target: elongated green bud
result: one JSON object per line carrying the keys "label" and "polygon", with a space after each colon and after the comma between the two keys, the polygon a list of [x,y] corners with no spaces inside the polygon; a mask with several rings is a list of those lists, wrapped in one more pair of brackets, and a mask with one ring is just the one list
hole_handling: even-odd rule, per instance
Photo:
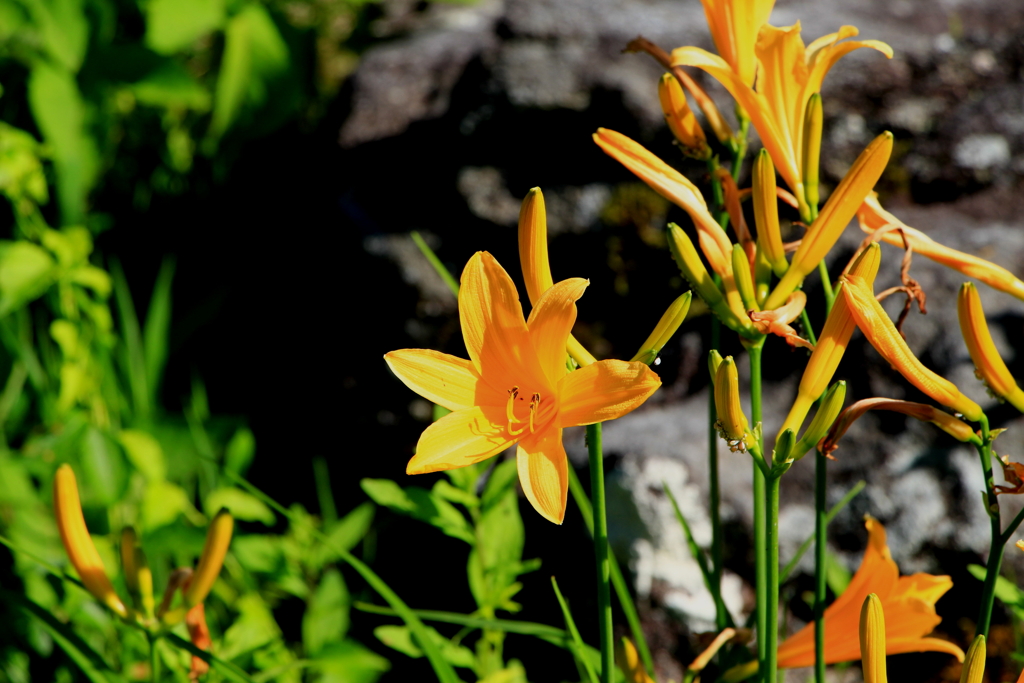
{"label": "elongated green bud", "polygon": [[716,380],[719,367],[723,359],[718,350],[712,349],[709,353],[709,358],[708,358],[711,381],[713,386]]}
{"label": "elongated green bud", "polygon": [[983,679],[986,661],[987,650],[986,645],[986,639],[984,635],[979,634],[975,638],[966,654],[960,678],[960,683],[981,683]]}
{"label": "elongated green bud", "polygon": [[657,359],[658,355],[678,329],[684,320],[689,310],[693,292],[688,291],[676,299],[667,309],[652,332],[636,354],[631,360],[643,362],[650,365]]}
{"label": "elongated green bud", "polygon": [[769,292],[770,280],[772,272],[772,268],[762,248],[758,245],[755,258],[755,269],[754,274],[755,292],[759,308],[763,304]]}
{"label": "elongated green bud", "polygon": [[809,99],[805,115],[804,135],[803,144],[803,177],[805,194],[808,205],[816,211],[819,201],[819,168],[823,119],[822,102],[820,93],[816,93]]}
{"label": "elongated green bud", "polygon": [[777,466],[782,463],[792,462],[795,458],[793,456],[795,441],[795,435],[791,429],[785,429],[779,435],[776,442],[776,446],[773,455],[773,464]]}
{"label": "elongated green bud", "polygon": [[677,224],[671,223],[668,226],[668,243],[672,256],[681,272],[696,292],[718,318],[730,329],[739,330],[745,327],[743,323],[729,307],[722,292],[709,274],[689,237]]}
{"label": "elongated green bud", "polygon": [[734,243],[732,255],[732,266],[734,278],[741,299],[747,312],[759,310],[754,289],[749,262],[741,245]]}
{"label": "elongated green bud", "polygon": [[749,424],[741,406],[739,390],[738,373],[734,359],[730,356],[723,358],[717,369],[715,385],[715,400],[718,417],[717,426],[720,434],[727,442],[732,451],[744,450],[750,439]]}
{"label": "elongated green bud", "polygon": [[824,397],[813,419],[791,453],[791,457],[795,460],[802,458],[809,450],[813,449],[826,434],[842,410],[846,393],[846,381],[840,381],[832,385]]}
{"label": "elongated green bud", "polygon": [[758,245],[777,276],[782,277],[788,268],[779,222],[776,178],[774,166],[767,150],[761,149],[754,164],[752,181],[753,203]]}

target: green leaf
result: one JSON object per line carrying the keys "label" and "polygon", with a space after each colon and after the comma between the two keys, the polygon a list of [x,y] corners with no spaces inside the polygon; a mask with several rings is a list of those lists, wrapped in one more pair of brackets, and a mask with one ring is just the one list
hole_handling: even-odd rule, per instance
{"label": "green leaf", "polygon": [[[1003,576],[997,576],[994,593],[997,598],[1013,611],[1017,619],[1024,619],[1024,591]],[[967,567],[970,574],[980,581],[985,582],[987,575],[987,569],[980,565],[972,564]]]}
{"label": "green leaf", "polygon": [[123,680],[91,647],[65,624],[59,621],[47,611],[26,597],[16,593],[2,591],[4,601],[18,606],[33,617],[80,669],[87,678],[94,683],[118,683]]}
{"label": "green leaf", "polygon": [[[374,628],[374,635],[384,644],[412,658],[419,658],[424,656],[424,652],[415,640],[407,626],[386,625]],[[427,634],[431,637],[441,650],[442,655],[451,665],[463,668],[473,668],[475,664],[475,658],[472,651],[460,645],[456,645],[442,636],[431,627],[425,627]]]}
{"label": "green leaf", "polygon": [[33,66],[28,81],[28,101],[36,123],[50,149],[57,176],[56,180],[62,225],[74,225],[84,223],[87,196],[96,179],[99,163],[96,141],[87,133],[85,104],[73,74],[68,70],[45,60],[38,60]]}
{"label": "green leaf", "polygon": [[246,427],[241,427],[235,431],[225,450],[224,463],[224,468],[238,475],[244,476],[254,457],[256,445],[253,433]]}
{"label": "green leaf", "polygon": [[248,593],[238,598],[234,605],[239,614],[230,627],[225,631],[219,655],[223,658],[229,660],[264,646],[281,636],[280,630],[269,607],[257,593]]}
{"label": "green leaf", "polygon": [[144,491],[141,509],[143,530],[150,531],[169,524],[175,521],[179,515],[190,507],[188,496],[180,486],[163,480],[154,480],[149,483]]}
{"label": "green leaf", "polygon": [[240,489],[227,487],[218,489],[210,493],[204,502],[204,509],[207,515],[211,517],[222,508],[228,509],[235,518],[244,521],[259,521],[268,526],[272,526],[276,519],[273,513],[265,503],[256,497]]}
{"label": "green leaf", "polygon": [[463,540],[471,545],[475,543],[475,536],[465,518],[454,506],[441,498],[421,488],[413,487],[402,489],[394,481],[385,479],[363,479],[360,484],[367,495],[377,503],[398,513],[407,515],[433,525],[447,535]]}
{"label": "green leaf", "polygon": [[167,633],[161,636],[179,648],[186,651],[208,663],[214,669],[228,680],[238,683],[254,683],[253,679],[237,666],[213,655],[208,652],[197,647],[190,642],[172,633]]}
{"label": "green leaf", "polygon": [[223,136],[235,122],[246,105],[259,106],[266,100],[269,87],[273,81],[286,73],[289,65],[289,54],[287,46],[265,8],[257,4],[249,4],[230,20],[225,31],[225,47],[215,91],[213,115],[209,132],[212,139],[216,140]]}
{"label": "green leaf", "polygon": [[482,506],[485,510],[497,502],[505,495],[507,491],[513,488],[518,480],[518,472],[516,460],[514,458],[500,463],[494,467],[485,485],[481,498]]}
{"label": "green leaf", "polygon": [[157,400],[167,358],[168,340],[171,315],[171,288],[175,267],[173,258],[167,256],[161,265],[150,300],[143,331],[143,353],[148,387],[150,392],[152,405],[159,404]]}
{"label": "green leaf", "polygon": [[329,643],[342,641],[348,629],[350,598],[347,588],[339,571],[335,569],[330,569],[323,574],[319,585],[308,601],[302,624],[303,643],[307,656],[316,657],[321,653],[325,645]]}
{"label": "green leaf", "polygon": [[310,551],[309,560],[314,569],[318,569],[328,563],[341,559],[341,554],[349,551],[359,543],[369,530],[375,514],[376,506],[368,501],[361,504],[328,528],[325,541],[319,543]]}
{"label": "green leaf", "polygon": [[[568,632],[553,626],[532,622],[514,620],[490,619],[451,612],[428,610],[413,610],[413,613],[423,620],[461,625],[474,629],[494,630],[543,638],[565,648],[571,638]],[[357,601],[353,606],[359,611],[390,616],[399,616],[395,609]]]}
{"label": "green leaf", "polygon": [[111,264],[111,272],[113,279],[117,307],[121,320],[121,328],[124,340],[122,364],[127,375],[135,412],[138,418],[145,419],[149,416],[151,407],[150,399],[152,395],[148,385],[141,333],[132,297],[125,277],[119,263],[115,260]]}
{"label": "green leaf", "polygon": [[90,425],[86,430],[80,442],[80,456],[83,504],[108,507],[119,501],[122,493],[127,487],[128,477],[127,469],[120,449],[115,446],[106,435],[97,428]]}
{"label": "green leaf", "polygon": [[502,497],[492,502],[480,517],[476,529],[476,546],[470,557],[468,569],[471,590],[480,608],[498,608],[517,612],[520,607],[511,601],[511,597],[518,589],[513,589],[517,577],[527,566],[520,562],[524,545],[524,530],[515,489],[509,486]]}
{"label": "green leaf", "polygon": [[84,12],[84,0],[30,0],[24,3],[31,15],[41,35],[44,48],[55,61],[71,72],[77,72],[82,63],[87,47],[89,25]]}
{"label": "green leaf", "polygon": [[591,683],[598,683],[598,678],[593,664],[586,653],[584,644],[576,626],[567,602],[559,589],[556,579],[552,575],[551,583],[562,611],[567,629],[573,641],[570,649],[573,653],[578,665],[585,671]]}
{"label": "green leaf", "polygon": [[191,76],[181,64],[169,60],[130,85],[129,89],[140,105],[157,107],[165,109],[187,109],[203,114],[210,109],[212,99],[210,93],[201,83]]}
{"label": "green leaf", "polygon": [[147,18],[145,41],[147,46],[159,54],[171,55],[190,47],[201,37],[223,26],[225,19],[225,3],[221,0],[151,0],[145,5]]}
{"label": "green leaf", "polygon": [[847,588],[851,580],[851,575],[849,571],[842,563],[836,555],[830,551],[826,551],[826,582],[829,588],[836,597],[840,596]]}
{"label": "green leaf", "polygon": [[280,569],[284,560],[284,556],[280,541],[278,536],[252,534],[234,537],[231,544],[231,552],[236,557],[243,568],[250,572],[257,573],[272,573]]}
{"label": "green leaf", "polygon": [[340,643],[326,645],[313,664],[321,673],[319,683],[373,683],[384,673],[390,669],[390,662],[353,640],[346,640]]}
{"label": "green leaf", "polygon": [[0,245],[0,317],[32,301],[40,296],[50,287],[54,280],[54,261],[44,249],[30,242],[24,241],[13,242],[3,241]]}
{"label": "green leaf", "polygon": [[468,508],[473,508],[480,505],[480,500],[473,494],[463,489],[454,486],[445,480],[438,480],[431,490],[432,494],[450,502],[460,504]]}
{"label": "green leaf", "polygon": [[163,481],[166,477],[166,464],[162,449],[158,441],[151,435],[141,430],[122,430],[118,435],[118,439],[123,447],[130,463],[150,482],[156,482]]}

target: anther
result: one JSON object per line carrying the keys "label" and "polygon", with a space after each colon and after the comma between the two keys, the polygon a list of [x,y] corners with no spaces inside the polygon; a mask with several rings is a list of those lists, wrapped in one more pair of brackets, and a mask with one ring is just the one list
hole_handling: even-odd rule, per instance
{"label": "anther", "polygon": [[529,427],[531,433],[534,433],[534,418],[539,406],[541,399],[540,393],[534,393],[532,397],[530,406]]}
{"label": "anther", "polygon": [[507,429],[510,435],[515,436],[521,434],[525,429],[525,427],[518,430],[513,429],[513,425],[522,422],[514,416],[514,403],[518,395],[519,386],[514,386],[508,391],[509,397],[506,407],[506,415],[508,420]]}

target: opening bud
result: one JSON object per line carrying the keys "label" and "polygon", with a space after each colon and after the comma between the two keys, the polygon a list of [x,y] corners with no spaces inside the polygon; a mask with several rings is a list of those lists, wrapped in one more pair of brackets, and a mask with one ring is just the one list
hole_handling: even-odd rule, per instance
{"label": "opening bud", "polygon": [[688,291],[676,299],[667,309],[652,332],[636,354],[631,360],[643,362],[650,365],[657,359],[658,355],[674,334],[685,319],[690,307],[692,292]]}
{"label": "opening bud", "polygon": [[734,359],[729,355],[723,359],[719,365],[717,370],[714,389],[716,409],[718,416],[717,426],[721,435],[727,442],[732,451],[744,451],[751,438],[748,421],[742,409],[739,390],[738,373]]}
{"label": "opening bud", "polygon": [[668,126],[686,154],[695,158],[703,160],[709,159],[711,155],[711,150],[707,143],[704,132],[688,104],[682,87],[672,74],[666,72],[659,82],[658,92],[661,105]]}
{"label": "opening bud", "polygon": [[983,381],[994,395],[1009,402],[1020,411],[1024,412],[1024,392],[1020,388],[996,349],[989,330],[977,288],[971,283],[964,283],[959,291],[958,300],[958,316],[962,335],[976,369],[976,375]]}

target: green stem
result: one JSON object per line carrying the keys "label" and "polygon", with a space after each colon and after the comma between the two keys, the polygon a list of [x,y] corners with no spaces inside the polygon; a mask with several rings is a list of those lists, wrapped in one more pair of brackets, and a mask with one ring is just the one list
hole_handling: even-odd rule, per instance
{"label": "green stem", "polygon": [[[766,638],[766,665],[762,679],[766,683],[776,683],[777,675],[779,584],[779,530],[778,526],[779,510],[779,496],[781,475],[774,475],[767,479],[766,494],[766,530],[768,557],[767,566],[767,612],[766,621],[767,625]],[[759,633],[758,640],[762,640]]]}
{"label": "green stem", "polygon": [[801,311],[800,315],[804,330],[808,340],[813,345],[817,345],[817,339],[810,321],[806,308]]}
{"label": "green stem", "polygon": [[[713,585],[712,593],[720,596],[723,568],[723,545],[720,514],[720,491],[718,471],[718,440],[716,428],[717,415],[712,385],[709,381],[708,413],[709,417],[708,434],[708,461],[710,518],[712,529],[711,552],[711,581]],[[716,625],[719,632],[729,625],[729,617],[722,600],[716,600]],[[710,345],[713,350],[719,350],[721,325],[718,319],[712,316]]]}
{"label": "green stem", "polygon": [[612,679],[614,650],[610,593],[610,570],[604,476],[601,423],[587,426],[586,430],[591,476],[591,492],[593,500],[594,541],[598,586],[599,630],[601,657],[601,683],[611,683]]}
{"label": "green stem", "polygon": [[[614,554],[608,554],[610,564],[612,584],[631,630],[640,657],[649,676],[654,677],[655,673],[652,656],[646,641],[646,637],[642,629],[636,607],[633,600]],[[569,488],[592,538],[594,534],[593,513],[591,504],[574,469],[571,466],[568,470],[569,478]]]}
{"label": "green stem", "polygon": [[740,119],[740,129],[737,136],[738,140],[738,145],[736,153],[734,156],[731,170],[731,174],[735,180],[738,180],[739,175],[743,161],[746,155],[748,143],[750,119],[744,114]]}
{"label": "green stem", "polygon": [[980,635],[988,636],[995,594],[996,581],[1000,571],[1005,544],[1001,526],[999,505],[994,486],[992,463],[991,439],[987,416],[983,415],[981,421],[983,445],[977,449],[980,457],[986,488],[985,503],[990,520],[991,538],[990,552],[986,567],[986,574],[976,631]]}
{"label": "green stem", "polygon": [[[765,512],[766,508],[766,478],[760,467],[755,463],[753,469],[754,548],[755,554],[756,625],[759,668],[763,675],[766,671],[767,657],[768,577],[767,568],[768,562]],[[752,418],[755,429],[762,420],[762,370],[761,365],[762,342],[748,347],[749,351],[751,374],[750,386]],[[761,453],[765,452],[761,442]]]}
{"label": "green stem", "polygon": [[818,265],[819,272],[826,303],[826,316],[830,313],[834,303],[835,296],[826,263],[823,258]]}
{"label": "green stem", "polygon": [[825,683],[824,643],[825,631],[824,614],[826,595],[826,533],[828,521],[826,507],[827,458],[818,450],[815,461],[815,587],[814,602],[815,636],[815,683]]}
{"label": "green stem", "polygon": [[153,634],[147,634],[149,646],[150,679],[152,683],[157,683],[160,677],[159,670],[159,656],[156,645],[157,639]]}
{"label": "green stem", "polygon": [[708,171],[710,175],[714,216],[724,230],[728,226],[729,220],[728,214],[724,207],[724,192],[721,182],[716,173],[720,166],[719,161],[717,156],[711,156],[706,162]]}

